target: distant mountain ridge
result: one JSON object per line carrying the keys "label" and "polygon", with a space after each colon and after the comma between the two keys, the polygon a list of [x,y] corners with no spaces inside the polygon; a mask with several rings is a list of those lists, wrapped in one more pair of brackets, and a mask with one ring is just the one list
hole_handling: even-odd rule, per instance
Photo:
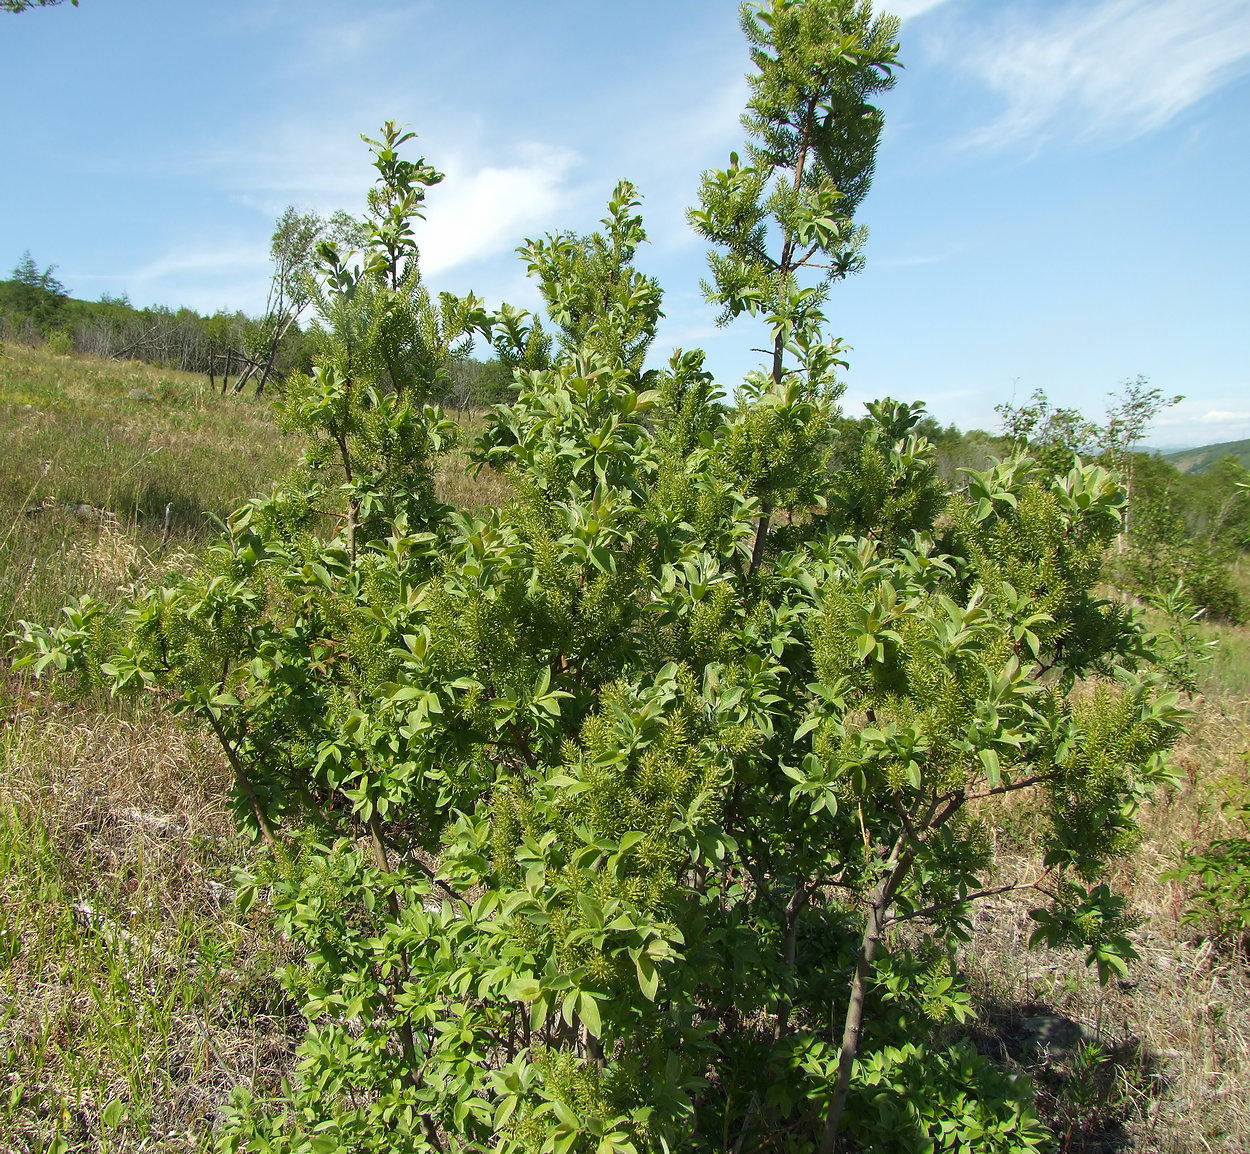
{"label": "distant mountain ridge", "polygon": [[1171,464],[1179,471],[1185,473],[1199,473],[1208,469],[1216,462],[1228,456],[1236,457],[1243,467],[1250,469],[1250,438],[1194,448],[1180,450],[1163,454],[1163,459]]}

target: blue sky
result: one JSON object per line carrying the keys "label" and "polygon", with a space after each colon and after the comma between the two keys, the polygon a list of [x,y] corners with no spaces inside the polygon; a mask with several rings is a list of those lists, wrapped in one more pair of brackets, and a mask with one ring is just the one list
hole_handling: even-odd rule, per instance
{"label": "blue sky", "polygon": [[[0,16],[0,70],[7,95],[0,113],[0,276],[28,249],[80,298],[127,291],[134,303],[259,311],[268,285],[268,237],[283,206],[359,211],[371,173],[359,136],[394,118],[421,134],[414,146],[448,176],[431,194],[421,250],[431,286],[532,307],[537,299],[513,250],[526,237],[557,229],[591,230],[616,180],[627,176],[641,188],[650,242],[638,262],[664,284],[666,317],[656,352],[701,346],[725,388],[756,364],[763,334],[744,322],[719,331],[699,291],[705,249],[684,222],[703,168],[722,165],[740,142],[747,56],[732,0],[636,0],[629,4],[487,0],[81,0],[81,4]],[[997,428],[994,406],[1044,388],[1054,401],[1101,415],[1106,394],[1137,373],[1187,400],[1156,421],[1152,442],[1180,446],[1250,437],[1250,228],[1250,0],[896,0],[905,69],[883,101],[887,123],[873,188],[858,217],[870,229],[867,270],[837,287],[829,309],[833,332],[853,345],[845,408],[880,395],[925,400],[937,419],[964,427]]]}

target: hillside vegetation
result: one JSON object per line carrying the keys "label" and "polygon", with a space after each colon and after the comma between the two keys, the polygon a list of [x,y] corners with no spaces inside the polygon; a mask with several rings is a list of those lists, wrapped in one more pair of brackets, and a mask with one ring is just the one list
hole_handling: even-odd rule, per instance
{"label": "hillside vegetation", "polygon": [[6,631],[20,619],[50,619],[67,593],[109,595],[177,555],[200,547],[246,495],[265,491],[297,459],[297,445],[278,430],[270,406],[244,397],[221,398],[210,392],[203,377],[141,364],[53,354],[46,349],[10,341],[0,349],[0,522],[4,527],[0,556],[0,598]]}
{"label": "hillside vegetation", "polygon": [[1250,439],[1215,444],[1163,454],[1163,459],[1182,473],[1203,473],[1219,462],[1227,458],[1232,458],[1244,469],[1250,469]]}

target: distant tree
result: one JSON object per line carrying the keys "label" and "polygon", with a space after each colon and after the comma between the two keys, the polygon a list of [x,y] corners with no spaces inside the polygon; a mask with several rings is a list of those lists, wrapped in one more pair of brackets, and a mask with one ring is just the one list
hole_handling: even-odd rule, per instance
{"label": "distant tree", "polygon": [[1074,457],[1091,455],[1096,452],[1100,439],[1100,431],[1097,425],[1087,419],[1079,410],[1053,406],[1043,389],[1034,390],[1027,402],[1017,407],[1007,402],[994,407],[1003,424],[1003,434],[1019,450],[1025,449],[1055,472],[1065,472],[1072,466]]}
{"label": "distant tree", "polygon": [[1124,381],[1118,393],[1109,394],[1110,405],[1107,410],[1107,423],[1098,431],[1103,452],[1108,461],[1120,470],[1124,478],[1126,500],[1123,529],[1118,539],[1117,552],[1123,552],[1132,527],[1135,461],[1135,451],[1152,421],[1163,411],[1185,399],[1180,395],[1166,397],[1161,389],[1148,387],[1149,379],[1139,373],[1135,378]]}
{"label": "distant tree", "polygon": [[277,364],[282,343],[311,302],[310,285],[315,272],[318,244],[328,241],[339,247],[356,250],[364,246],[364,233],[360,223],[341,211],[325,219],[315,212],[300,213],[294,206],[288,206],[277,220],[270,247],[273,270],[265,312],[248,331],[238,357],[241,371],[235,385],[236,393],[254,378],[258,396],[262,393]]}
{"label": "distant tree", "polygon": [[41,273],[28,249],[12,272],[12,279],[18,283],[39,291],[61,297],[65,297],[67,292],[64,286],[55,276],[56,265],[49,265]]}
{"label": "distant tree", "polygon": [[45,335],[56,324],[67,298],[67,291],[61,281],[55,276],[56,266],[50,264],[41,271],[28,249],[11,273],[11,278],[0,293],[0,311],[32,326],[35,335]]}
{"label": "distant tree", "polygon": [[483,361],[469,358],[459,360],[453,359],[447,363],[448,385],[441,403],[454,407],[460,414],[473,409],[483,409],[505,402],[509,396],[512,375],[508,366],[496,359]]}
{"label": "distant tree", "polygon": [[1150,388],[1148,378],[1140,374],[1123,382],[1118,393],[1109,393],[1105,424],[1099,424],[1086,418],[1079,410],[1052,406],[1044,390],[1036,389],[1027,403],[1018,407],[1006,403],[995,407],[1003,420],[1004,434],[1020,448],[1024,447],[1057,472],[1064,472],[1072,466],[1074,458],[1095,456],[1120,471],[1124,478],[1126,499],[1123,529],[1118,540],[1117,551],[1122,553],[1127,546],[1133,512],[1132,501],[1136,451],[1150,424],[1162,411],[1180,402],[1181,396],[1166,397],[1160,388]]}
{"label": "distant tree", "polygon": [[1168,593],[1182,583],[1187,600],[1211,618],[1238,624],[1246,615],[1233,566],[1250,538],[1250,493],[1242,487],[1248,474],[1236,459],[1228,457],[1202,474],[1183,474],[1160,456],[1137,452],[1128,457],[1133,471],[1133,516],[1126,547],[1117,550],[1118,577],[1127,587],[1145,593]]}
{"label": "distant tree", "polygon": [[[47,7],[59,5],[64,0],[0,0],[0,11],[19,13],[34,7]],[[74,7],[78,6],[80,0],[69,0]]]}

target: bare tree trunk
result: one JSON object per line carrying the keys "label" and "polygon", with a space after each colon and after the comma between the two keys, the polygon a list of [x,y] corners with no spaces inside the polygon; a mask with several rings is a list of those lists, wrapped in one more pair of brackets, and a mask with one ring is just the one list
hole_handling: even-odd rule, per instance
{"label": "bare tree trunk", "polygon": [[266,384],[272,372],[278,349],[282,340],[296,318],[295,314],[289,314],[278,324],[275,334],[270,343],[256,388],[255,393],[257,397],[262,396]]}
{"label": "bare tree trunk", "polygon": [[747,575],[754,575],[758,570],[762,562],[773,509],[771,503],[765,502],[761,507],[761,516],[757,526],[757,531]]}
{"label": "bare tree trunk", "polygon": [[256,372],[256,363],[249,360],[246,363],[246,367],[242,369],[231,391],[233,396],[240,394],[247,383]]}
{"label": "bare tree trunk", "polygon": [[870,896],[868,914],[854,973],[849,1004],[846,1013],[835,1089],[820,1149],[820,1154],[832,1154],[837,1148],[840,1126],[849,1090],[853,1065],[859,1049],[866,996],[876,950],[883,930],[891,877],[882,879]]}
{"label": "bare tree trunk", "polygon": [[[792,973],[796,965],[797,931],[799,918],[809,902],[812,890],[808,884],[802,883],[792,896],[785,907],[785,930],[783,936],[783,961]],[[788,1031],[792,1006],[789,996],[784,995],[779,999],[774,1027],[774,1038],[779,1041]]]}

